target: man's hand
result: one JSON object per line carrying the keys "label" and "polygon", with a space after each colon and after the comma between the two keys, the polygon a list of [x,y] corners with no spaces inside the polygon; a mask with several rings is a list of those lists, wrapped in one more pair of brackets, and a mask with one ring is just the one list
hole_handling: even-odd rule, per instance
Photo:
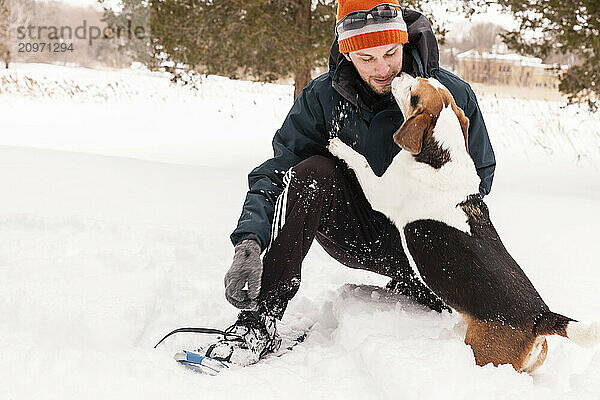
{"label": "man's hand", "polygon": [[[227,299],[231,304],[240,309],[254,309],[258,306],[256,300],[260,290],[263,267],[260,257],[260,246],[255,240],[248,239],[238,243],[235,247],[235,252],[232,265],[226,274],[224,281],[226,290],[225,294]],[[243,288],[248,284],[248,289]]]}

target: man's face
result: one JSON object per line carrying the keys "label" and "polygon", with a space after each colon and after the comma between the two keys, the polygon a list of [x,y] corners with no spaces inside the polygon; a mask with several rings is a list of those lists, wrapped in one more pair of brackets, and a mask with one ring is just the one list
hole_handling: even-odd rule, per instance
{"label": "man's face", "polygon": [[375,92],[379,94],[385,94],[391,92],[391,81],[400,73],[402,65],[403,44],[390,44],[388,45],[380,46],[356,51],[344,54],[346,58],[353,63],[360,76],[371,88]]}

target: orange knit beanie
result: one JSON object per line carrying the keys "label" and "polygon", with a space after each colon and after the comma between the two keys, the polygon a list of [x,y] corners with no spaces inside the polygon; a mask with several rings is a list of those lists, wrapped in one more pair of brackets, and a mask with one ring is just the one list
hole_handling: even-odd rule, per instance
{"label": "orange knit beanie", "polygon": [[[351,52],[367,48],[397,43],[408,43],[408,36],[406,24],[403,19],[401,10],[398,10],[398,17],[390,18],[373,18],[370,14],[363,24],[358,24],[358,27],[344,26],[344,23],[336,25],[336,32],[338,39],[340,53]],[[383,3],[379,0],[339,0],[338,5],[337,22],[348,15],[357,11],[368,11],[379,5],[386,4],[399,6],[398,0],[393,0]]]}

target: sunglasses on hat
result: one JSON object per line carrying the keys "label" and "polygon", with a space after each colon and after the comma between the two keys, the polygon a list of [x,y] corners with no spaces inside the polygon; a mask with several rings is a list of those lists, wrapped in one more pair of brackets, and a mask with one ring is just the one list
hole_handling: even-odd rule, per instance
{"label": "sunglasses on hat", "polygon": [[342,27],[345,30],[359,29],[365,26],[369,15],[376,21],[391,19],[397,17],[399,12],[402,12],[402,8],[398,5],[394,4],[385,3],[376,6],[369,10],[363,10],[350,13],[344,17],[336,24],[336,28]]}

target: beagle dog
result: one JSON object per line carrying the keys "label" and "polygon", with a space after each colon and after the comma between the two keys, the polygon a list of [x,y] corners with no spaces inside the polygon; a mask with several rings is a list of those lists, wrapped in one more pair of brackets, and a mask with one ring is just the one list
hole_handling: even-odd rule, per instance
{"label": "beagle dog", "polygon": [[471,346],[477,364],[511,364],[518,371],[532,372],[544,362],[548,349],[546,335],[561,335],[584,347],[591,347],[600,342],[600,323],[585,324],[551,311],[520,267],[507,251],[490,220],[488,209],[479,194],[479,178],[468,150],[468,134],[469,120],[455,102],[450,92],[435,79],[414,78],[404,73],[392,82],[392,92],[406,120],[393,137],[396,144],[404,150],[399,152],[381,178],[375,175],[365,158],[336,137],[327,146],[332,154],[345,161],[355,173],[366,196],[373,208],[387,216],[399,229],[404,247],[416,275],[440,298],[463,317],[467,324],[465,343]]}

